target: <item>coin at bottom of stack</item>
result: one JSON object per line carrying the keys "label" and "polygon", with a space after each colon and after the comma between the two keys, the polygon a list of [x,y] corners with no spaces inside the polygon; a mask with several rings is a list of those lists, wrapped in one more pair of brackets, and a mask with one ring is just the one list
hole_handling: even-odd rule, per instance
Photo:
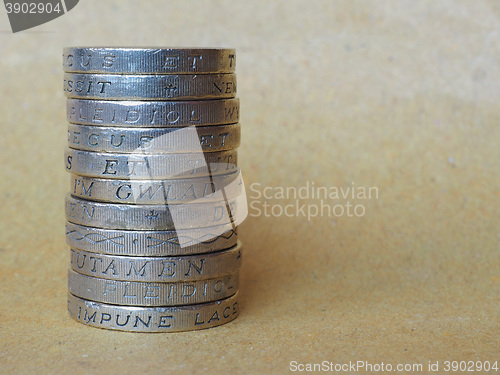
{"label": "coin at bottom of stack", "polygon": [[195,305],[172,307],[148,307],[118,306],[91,301],[80,298],[68,293],[68,310],[71,317],[81,323],[100,328],[115,330],[141,332],[172,332],[205,329],[225,324],[235,319],[239,313],[239,297],[237,293],[230,297],[223,300]]}

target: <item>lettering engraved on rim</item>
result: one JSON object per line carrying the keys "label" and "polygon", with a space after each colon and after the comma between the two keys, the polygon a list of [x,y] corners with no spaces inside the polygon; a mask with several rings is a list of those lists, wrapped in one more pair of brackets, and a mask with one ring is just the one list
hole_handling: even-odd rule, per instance
{"label": "lettering engraved on rim", "polygon": [[238,218],[237,205],[238,200],[170,205],[139,205],[102,203],[75,198],[67,195],[65,205],[66,219],[70,222],[77,224],[109,229],[156,230],[170,230],[206,227],[231,223],[234,218]]}
{"label": "lettering engraved on rim", "polygon": [[230,274],[211,279],[173,282],[143,282],[110,280],[83,275],[68,269],[68,285],[70,293],[78,297],[95,301],[119,305],[146,306],[171,306],[196,304],[220,300],[235,294],[238,289],[239,276],[236,269]]}
{"label": "lettering engraved on rim", "polygon": [[237,244],[237,227],[233,228],[231,224],[200,228],[172,231],[155,231],[111,230],[84,226],[66,222],[66,242],[71,247],[89,251],[93,253],[132,256],[149,256],[153,257],[164,256],[171,256],[208,253],[231,248]]}
{"label": "lettering engraved on rim", "polygon": [[125,75],[97,74],[65,73],[63,89],[66,96],[71,98],[122,100],[191,100],[214,99],[235,98],[237,91],[236,74],[209,74],[195,75],[191,74],[179,75]]}
{"label": "lettering engraved on rim", "polygon": [[243,191],[243,182],[241,174],[238,170],[233,173],[209,177],[169,180],[122,180],[100,179],[71,175],[70,182],[70,193],[75,197],[101,202],[113,203],[146,204],[179,204],[193,202],[219,201],[223,190],[225,199],[237,198]]}
{"label": "lettering engraved on rim", "polygon": [[189,178],[227,174],[237,170],[237,150],[204,153],[156,154],[149,155],[133,154],[116,154],[77,150],[68,148],[65,152],[66,169],[72,173],[80,176],[111,179],[168,179]]}
{"label": "lettering engraved on rim", "polygon": [[157,154],[195,152],[199,151],[210,152],[229,150],[237,148],[240,143],[240,124],[199,127],[162,128],[129,128],[103,127],[68,124],[68,147],[75,149],[100,152]]}
{"label": "lettering engraved on rim", "polygon": [[110,48],[88,47],[70,47],[63,50],[63,67],[65,72],[98,73],[117,73],[154,74],[177,73],[234,73],[236,66],[236,54],[235,49],[226,49],[212,48],[194,49],[184,48],[180,49],[166,48]]}
{"label": "lettering engraved on rim", "polygon": [[228,275],[240,269],[242,259],[241,254],[242,246],[240,242],[238,245],[230,249],[208,254],[183,256],[179,257],[139,257],[108,255],[99,254],[77,249],[71,249],[70,258],[70,268],[80,274],[103,279],[125,281],[156,282],[171,282],[180,281],[203,280]]}
{"label": "lettering engraved on rim", "polygon": [[237,293],[230,297],[219,301],[195,305],[171,307],[144,307],[118,306],[85,300],[68,293],[68,311],[71,318],[83,324],[100,328],[124,331],[143,332],[172,332],[196,330],[210,328],[222,325],[235,319],[239,313],[239,297]]}
{"label": "lettering engraved on rim", "polygon": [[75,99],[67,98],[67,122],[85,125],[127,127],[162,127],[203,126],[230,124],[239,122],[240,104],[239,98],[196,101],[148,101],[144,102],[132,101],[114,101]]}

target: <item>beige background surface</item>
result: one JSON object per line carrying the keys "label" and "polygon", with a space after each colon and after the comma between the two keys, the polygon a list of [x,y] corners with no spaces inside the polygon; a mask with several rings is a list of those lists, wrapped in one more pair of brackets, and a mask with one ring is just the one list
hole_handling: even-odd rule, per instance
{"label": "beige background surface", "polygon": [[[290,360],[302,363],[364,361],[372,363],[423,363],[450,360],[500,360],[499,160],[500,156],[500,8],[497,1],[151,1],[84,0],[66,15],[38,28],[12,35],[5,11],[0,13],[0,149],[2,161],[0,171],[0,373],[19,374],[231,373],[236,374],[288,373]],[[247,185],[299,187],[309,182],[328,187],[378,187],[379,199],[358,201],[367,208],[364,217],[249,217],[239,232],[245,248],[242,282],[242,314],[235,322],[219,328],[197,332],[153,335],[121,333],[89,328],[72,321],[66,313],[66,269],[70,255],[64,239],[63,201],[69,178],[64,170],[65,104],[62,89],[61,47],[72,45],[195,46],[228,46],[237,48],[237,68],[243,130],[240,163]],[[268,204],[295,204],[295,200],[271,199]],[[317,200],[299,200],[301,204],[318,204]],[[328,203],[345,204],[348,198]]]}

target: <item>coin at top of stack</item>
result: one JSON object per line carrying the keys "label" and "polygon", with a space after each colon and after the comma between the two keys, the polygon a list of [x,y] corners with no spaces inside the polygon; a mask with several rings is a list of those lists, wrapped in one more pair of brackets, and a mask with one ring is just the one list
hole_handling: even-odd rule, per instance
{"label": "coin at top of stack", "polygon": [[66,238],[71,250],[68,274],[68,310],[72,318],[87,325],[108,329],[143,332],[171,332],[208,328],[224,324],[238,316],[238,293],[241,246],[237,239],[238,210],[245,210],[246,200],[241,200],[243,183],[237,164],[237,148],[240,144],[239,101],[236,97],[235,49],[197,49],[77,47],[63,49],[64,91],[67,98],[68,146],[65,156],[66,168],[71,174],[70,193],[66,199]]}

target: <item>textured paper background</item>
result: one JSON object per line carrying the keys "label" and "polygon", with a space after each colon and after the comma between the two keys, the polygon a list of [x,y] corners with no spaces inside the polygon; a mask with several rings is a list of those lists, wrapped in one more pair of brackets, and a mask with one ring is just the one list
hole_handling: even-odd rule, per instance
{"label": "textured paper background", "polygon": [[[500,307],[499,212],[500,105],[500,8],[497,1],[147,1],[108,1],[85,0],[66,15],[30,31],[11,34],[6,12],[0,13],[0,96],[1,151],[0,188],[0,373],[17,374],[234,373],[288,373],[291,360],[306,362],[364,360],[373,363],[424,363],[439,360],[499,360]],[[65,102],[62,90],[62,47],[73,45],[191,46],[227,46],[237,48],[238,89],[242,104],[243,139],[239,159],[247,186],[303,186],[307,181],[324,186],[376,186],[380,197],[365,202],[365,217],[325,217],[308,220],[301,217],[249,217],[239,230],[245,249],[241,284],[242,316],[224,327],[196,332],[154,335],[121,333],[89,328],[72,321],[66,313],[66,270],[70,255],[64,240],[63,203],[69,180],[64,168],[63,155],[66,140]],[[272,204],[296,203],[273,200]]]}

